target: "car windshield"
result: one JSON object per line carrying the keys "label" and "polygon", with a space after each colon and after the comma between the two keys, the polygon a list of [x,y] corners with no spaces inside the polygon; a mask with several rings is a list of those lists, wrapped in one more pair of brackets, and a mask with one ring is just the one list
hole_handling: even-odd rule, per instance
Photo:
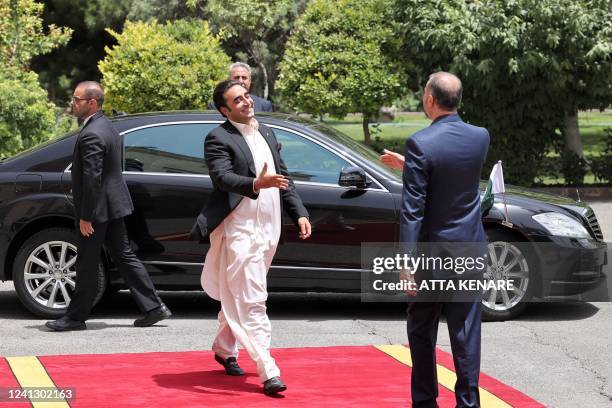
{"label": "car windshield", "polygon": [[347,135],[329,126],[320,123],[310,124],[310,128],[319,132],[339,143],[347,147],[347,150],[357,153],[360,156],[367,160],[370,165],[375,168],[381,173],[388,175],[389,179],[396,180],[401,180],[402,171],[383,165],[379,160],[379,154],[371,148],[356,141]]}

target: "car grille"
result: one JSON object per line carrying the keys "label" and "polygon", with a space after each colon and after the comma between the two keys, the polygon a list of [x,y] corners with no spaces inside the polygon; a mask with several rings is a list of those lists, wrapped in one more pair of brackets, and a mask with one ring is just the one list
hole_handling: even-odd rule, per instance
{"label": "car grille", "polygon": [[591,233],[597,241],[603,241],[603,234],[600,226],[598,222],[595,214],[591,208],[588,208],[587,212],[585,215],[588,222],[588,226],[590,230]]}

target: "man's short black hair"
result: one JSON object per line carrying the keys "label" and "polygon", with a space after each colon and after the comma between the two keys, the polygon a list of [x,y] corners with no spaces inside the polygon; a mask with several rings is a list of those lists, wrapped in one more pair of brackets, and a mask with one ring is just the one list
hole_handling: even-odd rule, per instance
{"label": "man's short black hair", "polygon": [[84,88],[84,97],[88,99],[93,99],[97,101],[98,107],[102,107],[104,100],[104,92],[101,84],[95,81],[83,81],[78,84],[76,88],[80,87]]}
{"label": "man's short black hair", "polygon": [[218,83],[215,88],[213,92],[213,101],[218,111],[225,117],[225,116],[221,111],[222,106],[228,107],[224,95],[230,88],[237,85],[239,86],[243,86],[239,81],[233,80],[225,80]]}
{"label": "man's short black hair", "polygon": [[456,76],[447,72],[439,72],[432,74],[429,78],[428,84],[431,94],[440,108],[450,111],[456,110],[461,102],[462,96],[462,85],[460,79]]}

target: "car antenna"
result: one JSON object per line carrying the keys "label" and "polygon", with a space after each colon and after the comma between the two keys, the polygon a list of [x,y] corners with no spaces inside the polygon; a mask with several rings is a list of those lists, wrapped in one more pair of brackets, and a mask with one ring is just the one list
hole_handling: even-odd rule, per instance
{"label": "car antenna", "polygon": [[576,188],[577,202],[581,202],[581,201],[578,188]]}

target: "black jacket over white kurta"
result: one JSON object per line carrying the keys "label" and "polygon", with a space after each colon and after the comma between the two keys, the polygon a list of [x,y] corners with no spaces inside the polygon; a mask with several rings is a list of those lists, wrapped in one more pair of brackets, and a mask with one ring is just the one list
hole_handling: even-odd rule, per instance
{"label": "black jacket over white kurta", "polygon": [[[253,190],[253,183],[256,176],[255,164],[249,147],[239,131],[228,120],[207,135],[204,145],[205,157],[214,188],[209,200],[204,206],[191,232],[191,239],[201,240],[207,240],[209,235],[236,207],[244,199],[257,199],[257,195]],[[308,217],[308,213],[296,191],[293,183],[290,178],[286,167],[280,155],[281,146],[278,142],[272,130],[266,126],[259,124],[259,131],[271,150],[277,172],[290,179],[288,189],[279,190],[282,208],[281,215],[285,210],[295,223],[301,217]]]}

